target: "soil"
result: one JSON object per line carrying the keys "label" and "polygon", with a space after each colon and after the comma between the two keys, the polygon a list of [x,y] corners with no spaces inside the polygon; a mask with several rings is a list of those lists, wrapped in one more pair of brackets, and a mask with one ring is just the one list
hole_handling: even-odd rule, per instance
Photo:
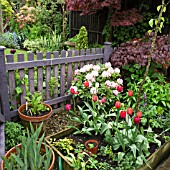
{"label": "soil", "polygon": [[[64,108],[59,108],[61,109],[57,109],[56,113],[51,116],[47,123],[46,128],[46,133],[45,131],[46,136],[48,136],[54,133],[56,133],[69,127],[67,127],[70,123],[71,122],[69,113],[66,111],[64,111]],[[99,141],[99,146],[106,146],[106,142],[102,139],[104,139],[104,136],[99,135],[95,136],[97,135],[88,136],[90,135],[71,135],[71,133],[68,137],[73,139],[77,142],[84,144],[85,142],[86,141],[90,139],[95,139]],[[105,161],[112,165],[114,167],[116,166],[114,162],[106,157],[99,155],[101,156],[97,156],[99,162],[103,162]],[[157,144],[152,144],[149,150],[151,154],[158,148]],[[159,138],[160,141],[161,139],[161,144],[163,144],[165,142],[163,138]],[[163,131],[157,130],[159,129],[154,129],[158,134],[162,132]],[[170,136],[170,132],[166,132],[166,135],[169,136]],[[53,170],[57,170],[57,164],[56,166]]]}

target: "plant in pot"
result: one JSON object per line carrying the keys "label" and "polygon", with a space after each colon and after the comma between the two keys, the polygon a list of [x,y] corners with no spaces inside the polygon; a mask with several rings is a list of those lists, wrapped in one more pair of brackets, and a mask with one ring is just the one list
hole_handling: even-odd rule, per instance
{"label": "plant in pot", "polygon": [[98,146],[98,141],[96,140],[88,140],[85,142],[85,146],[87,150],[93,154],[97,154]]}
{"label": "plant in pot", "polygon": [[43,170],[41,169],[48,170],[52,170],[53,166],[54,166],[55,156],[55,155],[52,149],[44,143],[44,133],[39,140],[38,137],[39,137],[41,130],[43,122],[35,131],[31,123],[30,124],[30,132],[27,127],[27,137],[25,136],[23,136],[21,143],[14,147],[9,150],[2,159],[3,160],[1,163],[1,170],[16,169],[28,170],[26,169],[35,170]]}
{"label": "plant in pot", "polygon": [[21,119],[24,126],[29,126],[29,122],[32,122],[33,126],[35,127],[41,123],[42,122],[44,122],[42,130],[45,128],[45,123],[52,114],[52,110],[51,106],[42,102],[42,95],[38,92],[35,91],[34,94],[28,93],[29,94],[25,97],[27,101],[26,104],[22,104],[18,109],[18,112],[19,116]]}

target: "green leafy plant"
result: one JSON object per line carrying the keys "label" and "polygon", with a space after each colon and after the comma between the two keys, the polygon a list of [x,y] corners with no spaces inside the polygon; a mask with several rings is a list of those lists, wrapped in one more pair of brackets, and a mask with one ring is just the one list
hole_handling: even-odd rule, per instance
{"label": "green leafy plant", "polygon": [[[42,126],[42,123],[35,131],[32,125],[31,123],[30,125],[31,129],[30,132],[27,128],[27,137],[25,137],[23,136],[21,143],[22,149],[16,146],[17,153],[16,154],[12,153],[9,158],[3,157],[2,158],[4,162],[5,166],[5,169],[20,169],[27,170],[25,169],[36,170],[40,170],[45,169],[43,170],[48,170],[49,167],[51,162],[52,156],[52,149],[49,149],[45,143],[45,153],[43,153],[41,149],[42,143],[44,139],[44,133],[38,141]],[[38,159],[40,161],[37,161],[37,157]]]}
{"label": "green leafy plant", "polygon": [[23,135],[24,137],[26,132],[23,126],[21,124],[13,122],[6,122],[5,125],[5,149],[6,151],[15,146],[21,142]]}
{"label": "green leafy plant", "polygon": [[49,108],[45,106],[42,102],[42,94],[40,92],[36,92],[35,90],[34,94],[29,93],[28,92],[26,97],[25,97],[27,101],[26,106],[26,108],[27,114],[32,116],[35,115],[40,115],[41,113],[41,112],[50,110],[49,109]]}
{"label": "green leafy plant", "polygon": [[76,170],[80,170],[93,169],[98,169],[97,166],[98,161],[94,159],[95,158],[89,156],[86,152],[81,152],[83,153],[78,153],[77,158],[75,155],[71,153],[67,156],[66,155],[66,159],[71,162],[71,166],[75,168]]}
{"label": "green leafy plant", "polygon": [[60,151],[64,154],[67,155],[69,155],[71,151],[73,151],[75,143],[73,140],[74,139],[70,139],[65,137],[65,138],[57,140],[56,142],[54,138],[52,142],[51,140],[51,145],[54,146]]}
{"label": "green leafy plant", "polygon": [[56,87],[58,84],[56,77],[51,77],[49,82],[49,86],[50,96],[53,97],[56,92]]}

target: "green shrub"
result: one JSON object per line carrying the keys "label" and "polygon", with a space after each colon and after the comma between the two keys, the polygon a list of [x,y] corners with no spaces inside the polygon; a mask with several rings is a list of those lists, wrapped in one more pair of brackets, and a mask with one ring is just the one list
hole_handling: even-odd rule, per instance
{"label": "green shrub", "polygon": [[85,26],[82,26],[79,31],[79,34],[76,35],[76,44],[75,49],[81,50],[82,49],[87,49],[88,47],[88,34]]}
{"label": "green shrub", "polygon": [[6,122],[5,125],[5,149],[6,151],[20,143],[23,136],[25,136],[25,131],[23,126],[17,123],[13,122]]}

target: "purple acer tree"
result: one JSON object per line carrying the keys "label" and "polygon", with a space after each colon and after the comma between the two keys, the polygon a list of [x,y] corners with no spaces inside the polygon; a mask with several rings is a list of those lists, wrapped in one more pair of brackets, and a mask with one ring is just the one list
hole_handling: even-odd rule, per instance
{"label": "purple acer tree", "polygon": [[82,11],[81,15],[90,14],[97,13],[95,12],[101,11],[104,9],[108,9],[108,20],[110,24],[111,29],[110,34],[109,41],[111,41],[112,36],[112,32],[113,26],[129,26],[134,24],[138,21],[142,19],[142,16],[137,9],[133,8],[134,9],[123,10],[122,7],[122,0],[73,0],[68,0],[67,3],[67,10],[80,11]]}

